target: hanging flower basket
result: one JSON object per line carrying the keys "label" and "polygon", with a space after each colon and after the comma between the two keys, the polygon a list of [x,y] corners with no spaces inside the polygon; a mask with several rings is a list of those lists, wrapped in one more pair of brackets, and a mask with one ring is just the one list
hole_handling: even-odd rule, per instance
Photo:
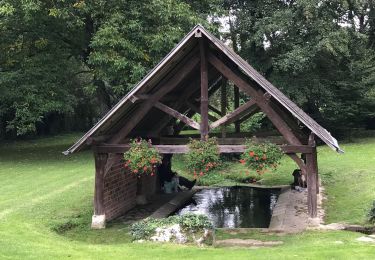
{"label": "hanging flower basket", "polygon": [[245,165],[251,170],[255,170],[258,174],[262,174],[270,168],[276,169],[277,168],[282,157],[283,153],[280,147],[274,144],[270,143],[263,143],[257,144],[249,140],[246,145],[247,145],[245,152],[242,154],[240,162]]}
{"label": "hanging flower basket", "polygon": [[185,154],[185,158],[188,170],[191,170],[195,177],[202,176],[218,166],[220,163],[220,159],[218,143],[216,138],[206,138],[206,140],[198,140],[190,139],[188,144],[189,152]]}
{"label": "hanging flower basket", "polygon": [[157,150],[154,148],[152,146],[151,140],[147,141],[140,138],[131,140],[130,149],[124,153],[124,167],[132,173],[138,175],[139,178],[142,175],[149,175],[153,176],[155,174],[157,166],[161,163],[161,157]]}

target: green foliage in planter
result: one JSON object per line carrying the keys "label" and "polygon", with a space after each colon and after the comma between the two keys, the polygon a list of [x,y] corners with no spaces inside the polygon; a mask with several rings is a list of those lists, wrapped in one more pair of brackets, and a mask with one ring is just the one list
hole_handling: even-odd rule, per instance
{"label": "green foliage in planter", "polygon": [[185,160],[187,164],[187,168],[193,172],[196,177],[199,173],[200,177],[217,167],[220,163],[220,157],[218,143],[216,138],[207,138],[205,141],[199,140],[190,139],[188,146],[189,146],[189,152],[185,156]]}
{"label": "green foliage in planter", "polygon": [[207,216],[189,213],[181,216],[171,216],[167,218],[159,219],[150,218],[134,223],[131,227],[130,232],[132,236],[133,240],[147,239],[151,237],[155,232],[157,228],[162,228],[171,226],[177,224],[179,224],[182,229],[186,231],[192,232],[196,232],[205,229],[210,229],[214,228]]}
{"label": "green foliage in planter", "polygon": [[283,155],[282,149],[275,144],[269,143],[263,143],[257,144],[253,142],[249,141],[246,143],[247,147],[244,153],[242,154],[240,162],[245,165],[251,170],[255,170],[259,174],[263,174],[267,169],[272,168],[276,169]]}
{"label": "green foliage in planter", "polygon": [[130,149],[124,153],[124,161],[125,159],[124,167],[129,170],[133,173],[138,175],[145,174],[149,174],[153,176],[156,170],[157,165],[161,163],[161,157],[157,150],[152,147],[151,140],[147,141],[142,139],[136,139],[131,141]]}

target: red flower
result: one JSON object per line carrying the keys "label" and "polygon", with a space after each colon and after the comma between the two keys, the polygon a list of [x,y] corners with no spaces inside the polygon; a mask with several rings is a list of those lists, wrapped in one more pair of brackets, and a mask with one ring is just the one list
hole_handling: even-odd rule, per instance
{"label": "red flower", "polygon": [[243,159],[242,159],[238,161],[242,164],[245,164],[247,162]]}
{"label": "red flower", "polygon": [[249,152],[250,157],[252,157],[256,154],[252,151]]}
{"label": "red flower", "polygon": [[143,169],[146,173],[147,170],[147,166],[144,166]]}
{"label": "red flower", "polygon": [[138,173],[138,170],[136,169],[132,172],[137,173]]}
{"label": "red flower", "polygon": [[204,175],[202,171],[200,172],[200,176],[203,176]]}

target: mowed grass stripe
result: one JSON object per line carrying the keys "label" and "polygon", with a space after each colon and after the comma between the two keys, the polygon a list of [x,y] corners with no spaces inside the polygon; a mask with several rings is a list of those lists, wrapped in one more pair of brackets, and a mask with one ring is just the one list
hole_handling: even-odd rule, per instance
{"label": "mowed grass stripe", "polygon": [[82,179],[76,181],[67,185],[62,187],[62,188],[55,190],[47,194],[41,196],[35,197],[28,201],[13,207],[0,211],[0,220],[4,218],[8,215],[16,211],[26,208],[30,208],[34,207],[37,203],[40,203],[55,196],[65,192],[83,183],[88,181],[92,182],[93,178],[93,176],[89,177],[86,177]]}

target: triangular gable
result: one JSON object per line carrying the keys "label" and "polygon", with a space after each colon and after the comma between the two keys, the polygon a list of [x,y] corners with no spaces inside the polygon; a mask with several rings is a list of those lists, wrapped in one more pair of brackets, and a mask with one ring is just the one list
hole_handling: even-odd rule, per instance
{"label": "triangular gable", "polygon": [[120,117],[123,109],[127,106],[132,106],[131,98],[143,90],[154,81],[159,78],[168,73],[176,62],[183,58],[183,53],[189,50],[189,45],[194,39],[197,32],[201,33],[224,55],[238,66],[244,73],[247,76],[272,96],[283,107],[314,133],[324,142],[334,150],[340,152],[342,151],[339,146],[336,139],[325,129],[321,126],[267,80],[251,66],[232,50],[222,42],[210,33],[204,29],[200,24],[193,28],[169,54],[156,66],[123,98],[96,124],[89,131],[64,153],[65,155],[81,150],[85,145],[89,138],[97,135],[105,126],[108,127],[116,116]]}

